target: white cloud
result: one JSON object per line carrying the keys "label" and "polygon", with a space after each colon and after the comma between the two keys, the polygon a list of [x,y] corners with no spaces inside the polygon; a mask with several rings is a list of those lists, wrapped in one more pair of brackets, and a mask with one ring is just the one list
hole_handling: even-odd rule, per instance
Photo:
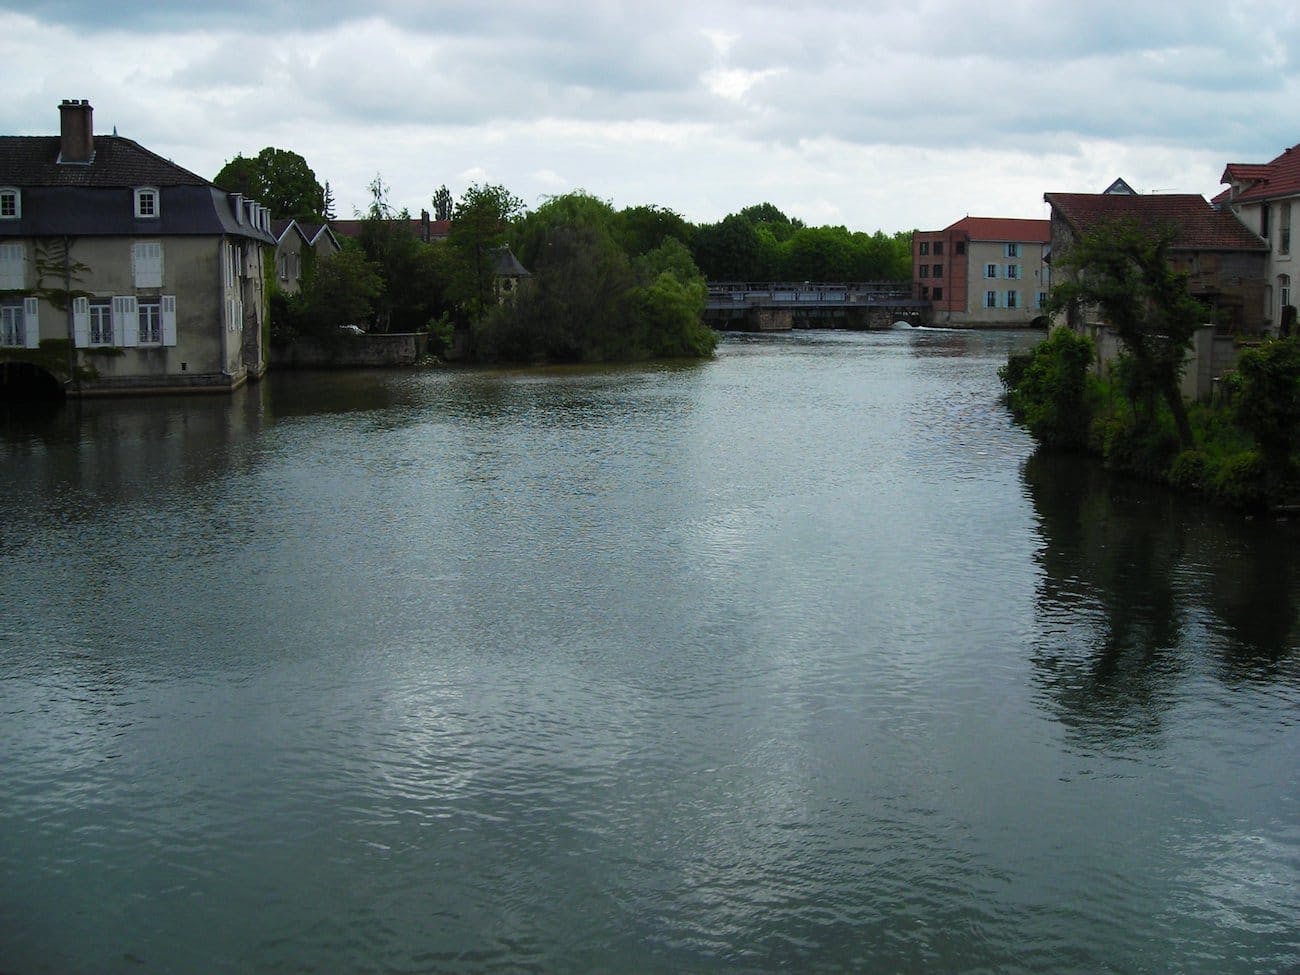
{"label": "white cloud", "polygon": [[1228,5],[1197,0],[1180,4],[1175,18],[1160,4],[1009,0],[995,9],[939,0],[868,4],[723,0],[660,3],[651,18],[630,0],[564,4],[374,1],[361,10],[339,0],[261,5],[235,0],[225,6],[37,0],[19,5],[0,0],[0,61],[6,65],[5,132],[54,132],[61,98],[89,97],[101,132],[112,127],[207,177],[234,155],[274,145],[299,151],[335,192],[341,214],[366,205],[366,185],[379,172],[391,186],[393,203],[418,211],[442,182],[457,193],[473,182],[500,182],[530,202],[576,186],[621,205],[655,202],[701,222],[765,199],[812,223],[833,222],[864,230],[943,226],[966,214],[1040,216],[1044,190],[1099,190],[1120,174],[1138,187],[1214,193],[1224,162],[1264,160],[1300,140],[1293,106],[1300,100],[1300,19],[1290,3],[1259,0]]}

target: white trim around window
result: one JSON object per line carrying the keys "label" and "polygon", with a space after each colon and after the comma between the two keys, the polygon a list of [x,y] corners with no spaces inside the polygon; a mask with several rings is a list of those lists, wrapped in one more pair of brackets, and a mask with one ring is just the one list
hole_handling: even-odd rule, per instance
{"label": "white trim around window", "polygon": [[157,219],[160,215],[160,191],[154,187],[139,187],[134,189],[134,212],[136,217],[142,219]]}
{"label": "white trim around window", "polygon": [[14,187],[0,187],[0,220],[17,219],[21,218],[21,191]]}

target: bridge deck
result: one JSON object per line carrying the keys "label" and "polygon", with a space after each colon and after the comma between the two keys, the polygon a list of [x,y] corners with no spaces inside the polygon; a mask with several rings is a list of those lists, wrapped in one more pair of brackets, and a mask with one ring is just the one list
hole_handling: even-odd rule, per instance
{"label": "bridge deck", "polygon": [[892,281],[884,282],[834,283],[779,283],[709,282],[706,310],[718,312],[742,312],[753,308],[816,309],[853,307],[864,308],[919,308],[928,306],[930,302],[913,299],[910,284]]}

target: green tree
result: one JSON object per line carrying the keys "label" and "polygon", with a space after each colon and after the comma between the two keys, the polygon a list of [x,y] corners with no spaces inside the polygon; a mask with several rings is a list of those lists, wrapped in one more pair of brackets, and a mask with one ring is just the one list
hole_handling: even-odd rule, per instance
{"label": "green tree", "polygon": [[268,207],[275,218],[321,221],[326,213],[326,192],[303,157],[289,150],[266,147],[255,157],[249,158],[238,155],[224,165],[213,180],[216,185],[230,192],[238,192]]}
{"label": "green tree", "polygon": [[633,258],[660,246],[666,239],[674,239],[683,243],[689,243],[691,228],[684,218],[671,209],[650,205],[624,208],[615,215],[613,225],[616,238],[626,253]]}
{"label": "green tree", "polygon": [[1207,312],[1188,292],[1186,275],[1174,270],[1168,257],[1176,229],[1147,230],[1128,220],[1103,225],[1080,237],[1064,253],[1053,256],[1059,280],[1050,293],[1048,312],[1072,311],[1082,305],[1096,306],[1105,322],[1114,328],[1131,361],[1126,380],[1131,398],[1146,427],[1156,424],[1156,404],[1163,400],[1173,418],[1182,448],[1191,448],[1194,439],[1180,389],[1180,379],[1196,327],[1206,320]]}
{"label": "green tree", "polygon": [[1295,479],[1295,454],[1300,445],[1300,336],[1271,340],[1240,355],[1237,367],[1242,380],[1233,405],[1238,422],[1255,439],[1270,488],[1285,484]]}
{"label": "green tree", "polygon": [[290,318],[292,325],[302,330],[317,333],[336,334],[340,326],[367,323],[373,319],[375,302],[383,293],[384,283],[377,267],[358,248],[346,248],[338,252],[321,258],[316,273],[311,281],[298,296],[291,300]]}
{"label": "green tree", "polygon": [[732,214],[716,224],[700,227],[693,236],[692,249],[694,259],[709,281],[733,281],[754,280],[760,252],[760,244],[758,234],[753,224],[740,215]]}
{"label": "green tree", "polygon": [[497,252],[507,244],[510,224],[523,209],[523,201],[499,185],[482,184],[469,187],[455,206],[447,244],[451,250],[449,292],[469,322],[479,322],[489,308],[495,304],[494,269]]}
{"label": "green tree", "polygon": [[451,219],[454,207],[454,203],[452,195],[444,183],[433,195],[432,202],[434,219],[439,221]]}

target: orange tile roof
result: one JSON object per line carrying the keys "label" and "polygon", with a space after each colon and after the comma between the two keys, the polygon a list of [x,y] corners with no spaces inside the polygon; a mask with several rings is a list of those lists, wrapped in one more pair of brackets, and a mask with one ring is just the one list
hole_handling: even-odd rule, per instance
{"label": "orange tile roof", "polygon": [[1230,188],[1215,197],[1215,202],[1253,202],[1300,194],[1300,143],[1284,150],[1279,156],[1265,164],[1229,163],[1221,177],[1223,183],[1249,183],[1233,197]]}
{"label": "orange tile roof", "polygon": [[1047,193],[1044,198],[1076,233],[1084,233],[1107,223],[1131,219],[1147,230],[1169,225],[1178,229],[1172,247],[1181,250],[1265,250],[1267,245],[1247,228],[1232,212],[1216,209],[1199,194],[1108,195],[1095,194]]}
{"label": "orange tile roof", "polygon": [[962,231],[973,241],[1018,242],[1033,242],[1048,243],[1050,239],[1050,221],[1043,219],[997,218],[967,216],[946,228],[944,232]]}

